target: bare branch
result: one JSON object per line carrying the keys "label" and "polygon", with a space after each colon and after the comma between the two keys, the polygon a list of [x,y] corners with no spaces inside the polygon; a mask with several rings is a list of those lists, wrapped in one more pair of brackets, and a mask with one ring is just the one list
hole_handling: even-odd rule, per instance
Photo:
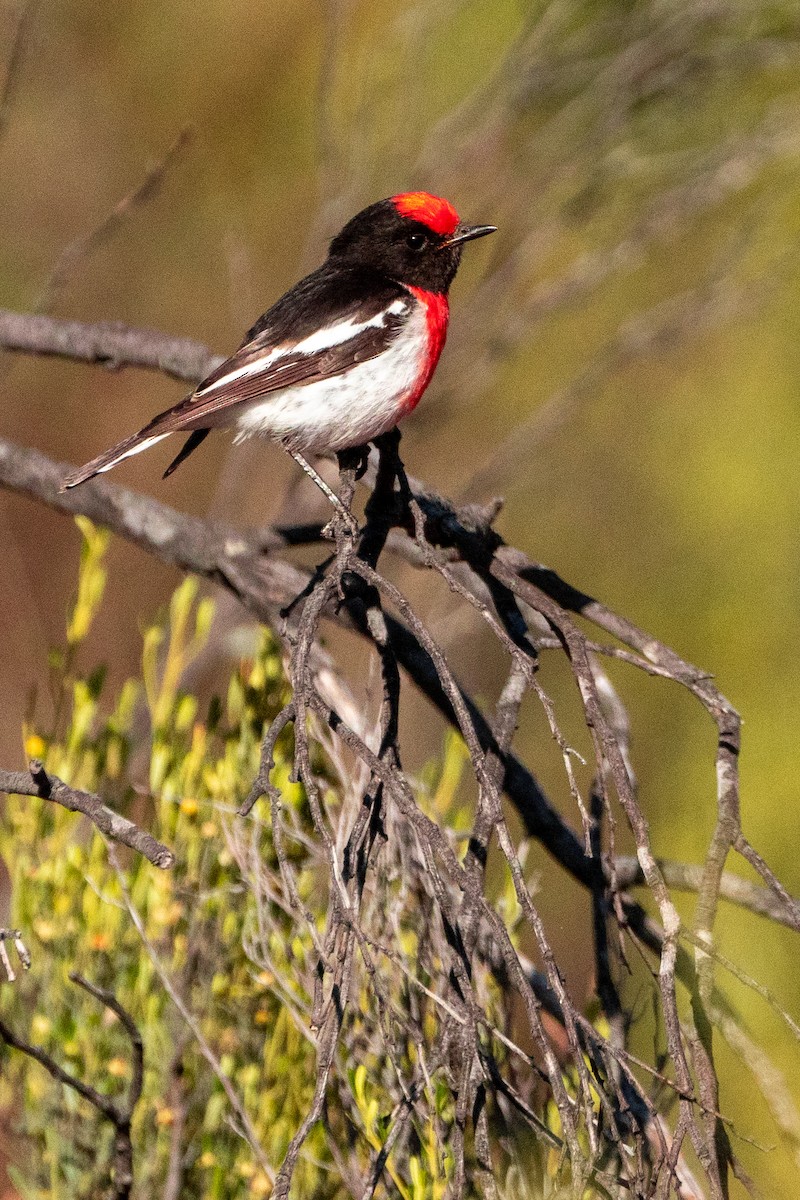
{"label": "bare branch", "polygon": [[47,311],[53,304],[78,264],[106,241],[111,238],[126,218],[155,195],[169,169],[188,144],[191,131],[186,128],[181,130],[162,156],[146,170],[143,179],[117,202],[95,227],[71,241],[60,254],[43,287],[36,306],[38,311]]}
{"label": "bare branch", "polygon": [[[786,907],[781,898],[768,888],[761,887],[726,871],[719,879],[719,897],[745,909],[791,928],[797,927],[793,910]],[[679,891],[698,892],[702,884],[703,870],[702,865],[659,859],[659,864],[667,884]],[[614,864],[618,886],[623,889],[645,885],[643,872],[638,860],[632,857],[621,856],[615,859]],[[800,899],[792,897],[793,906],[800,904]]]}
{"label": "bare branch", "polygon": [[[532,1052],[524,1065],[557,1105],[572,1187],[578,1191],[591,1181],[602,1194],[690,1195],[683,1159],[686,1136],[702,1165],[713,1200],[725,1200],[729,1171],[738,1171],[720,1106],[713,1050],[713,1012],[721,1006],[713,972],[717,964],[745,976],[715,951],[712,938],[717,905],[723,896],[799,930],[800,908],[743,836],[738,805],[739,716],[706,674],[649,634],[502,541],[490,524],[495,510],[454,505],[405,476],[394,436],[381,439],[363,529],[348,512],[358,473],[358,455],[341,456],[339,493],[345,506],[329,525],[336,549],[309,575],[286,558],[291,547],[322,536],[316,527],[246,531],[192,518],[99,479],[66,496],[59,492],[63,469],[42,456],[0,440],[0,484],[67,512],[82,512],[162,560],[224,587],[255,616],[279,629],[287,650],[292,695],[263,739],[261,765],[243,812],[264,792],[270,799],[274,840],[284,892],[275,902],[305,918],[318,959],[308,994],[317,1066],[314,1093],[274,1179],[275,1196],[286,1196],[307,1135],[324,1113],[332,1083],[342,1088],[336,1053],[362,965],[398,1103],[383,1146],[376,1150],[366,1184],[347,1164],[341,1167],[359,1193],[370,1196],[407,1140],[411,1112],[428,1104],[434,1075],[444,1080],[452,1096],[452,1192],[462,1198],[470,1170],[490,1193],[490,1106],[510,1103],[518,1114],[535,1113],[494,1049],[511,1049],[517,1064],[526,1058],[489,1017],[478,976],[487,970],[517,997]],[[702,867],[663,862],[656,856],[635,788],[627,719],[597,661],[603,654],[680,685],[717,726],[717,821]],[[504,789],[527,829],[593,897],[598,988],[613,1034],[603,1038],[574,1004],[564,983],[500,800]],[[563,654],[593,747],[595,783],[587,847],[558,813],[511,747],[521,704],[531,689],[544,706],[576,805],[585,808],[553,703],[536,677],[539,646]],[[401,668],[464,739],[478,793],[472,834],[462,862],[442,824],[423,811],[400,763]],[[403,591],[382,573],[379,560],[388,546],[440,576],[455,597],[477,612],[510,662],[497,714],[490,720],[460,685],[443,650]],[[400,1009],[376,964],[396,957],[370,929],[384,881],[377,862],[411,844],[398,875],[411,871],[428,898],[436,951],[419,963],[427,979],[409,979],[411,995],[434,1003],[435,1034],[422,1046],[419,1020]],[[294,726],[295,776],[304,785],[318,857],[328,888],[324,933],[301,900],[286,846],[280,797],[270,781],[276,741],[290,722]],[[332,662],[319,643],[324,620],[358,632],[372,649],[381,677],[375,730],[355,729],[325,697],[321,680]],[[609,931],[616,922],[619,941],[658,958],[653,971],[667,1043],[667,1066],[637,1060],[625,1047],[627,1020]],[[532,934],[544,971],[523,962],[501,913],[486,897],[485,867],[495,839],[510,876],[524,928]],[[314,765],[318,722],[358,763],[356,807],[337,809]],[[97,338],[92,355],[75,353],[62,323],[32,329],[22,318],[33,350],[96,361],[106,355],[108,327],[79,327],[80,337]],[[677,1121],[671,1132],[632,1068],[637,1067],[678,1100]],[[130,365],[159,366],[160,335],[131,330]],[[735,881],[723,870],[731,849],[739,852],[762,874],[765,889]],[[693,931],[683,930],[671,892],[687,886],[699,894]],[[624,819],[636,842],[636,860],[616,857],[613,839],[615,821]],[[645,883],[657,903],[661,927],[621,888]],[[215,1071],[221,1071],[189,1013],[155,960],[163,981]],[[602,646],[585,632],[584,622],[612,636],[620,645]],[[219,1076],[246,1131],[248,1119],[227,1079]],[[677,994],[682,985],[689,993],[693,1022],[686,1020]],[[542,1008],[564,1029],[557,1050]],[[600,818],[608,820],[610,846],[603,853]],[[411,1068],[401,1046],[403,1040],[416,1049]],[[480,948],[488,939],[495,947],[491,961]]]}
{"label": "bare branch", "polygon": [[111,1123],[114,1129],[114,1144],[111,1174],[113,1185],[112,1200],[129,1200],[134,1180],[131,1128],[134,1111],[140,1099],[143,1085],[144,1055],[141,1035],[134,1021],[112,993],[93,984],[77,973],[70,973],[70,979],[111,1010],[118,1016],[131,1042],[132,1050],[132,1064],[131,1081],[126,1104],[119,1104],[63,1069],[49,1054],[17,1035],[0,1019],[0,1038],[8,1045],[38,1062],[56,1080],[77,1093]]}
{"label": "bare branch", "polygon": [[23,970],[28,971],[31,965],[31,956],[22,938],[22,931],[18,929],[7,929],[0,927],[0,963],[5,971],[7,982],[12,983],[16,982],[16,973],[13,968],[6,943],[12,941]]}
{"label": "bare branch", "polygon": [[16,96],[27,47],[28,39],[35,9],[35,0],[26,0],[20,10],[12,40],[11,51],[6,65],[5,74],[0,94],[0,137],[1,139],[8,126],[11,113]]}
{"label": "bare branch", "polygon": [[40,356],[56,356],[115,369],[133,367],[157,371],[184,382],[197,383],[223,359],[213,354],[204,345],[186,338],[170,338],[158,332],[140,328],[133,328],[117,322],[88,323],[60,319],[33,313],[22,314],[0,308],[0,347],[9,351]]}
{"label": "bare branch", "polygon": [[99,796],[72,788],[57,777],[47,772],[41,762],[33,759],[29,765],[29,773],[0,770],[0,791],[10,795],[39,797],[58,804],[72,812],[78,812],[88,817],[101,833],[141,854],[156,867],[168,870],[175,862],[174,856],[168,848],[132,822],[106,806]]}
{"label": "bare branch", "polygon": [[[59,490],[66,468],[38,453],[0,438],[0,485],[38,500],[64,513],[81,513],[163,561],[227,588],[253,616],[279,629],[281,610],[292,603],[308,587],[309,575],[277,555],[291,543],[291,531],[271,530],[255,533],[194,518],[100,478],[63,494]],[[538,838],[574,878],[588,886],[590,874],[581,842],[545,796],[530,770],[511,753],[505,759],[504,789],[523,817],[528,835]],[[456,717],[428,652],[402,623],[387,615],[390,637],[397,659],[419,689],[453,725]],[[324,615],[371,640],[365,612],[360,605],[331,606]],[[470,718],[483,745],[491,746],[494,738],[488,723],[473,700],[464,696]],[[453,520],[453,510],[440,504],[439,510],[425,497],[426,516],[446,526]],[[318,646],[313,648],[313,661],[321,669],[328,661]],[[427,535],[435,543],[435,529]]]}

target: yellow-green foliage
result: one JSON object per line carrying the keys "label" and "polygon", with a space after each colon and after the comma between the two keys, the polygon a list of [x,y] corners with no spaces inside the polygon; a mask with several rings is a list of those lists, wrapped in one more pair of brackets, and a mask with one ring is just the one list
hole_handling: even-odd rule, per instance
{"label": "yellow-green foliage", "polygon": [[[22,929],[34,957],[31,972],[15,985],[1,984],[4,1019],[86,1083],[109,1095],[123,1096],[130,1080],[130,1047],[118,1021],[67,980],[72,970],[113,991],[141,1030],[145,1048],[145,1082],[133,1129],[137,1197],[162,1195],[172,1153],[184,1162],[181,1196],[233,1200],[269,1194],[271,1181],[238,1131],[227,1095],[163,984],[162,970],[195,1018],[203,1037],[241,1099],[268,1162],[277,1167],[312,1100],[316,1060],[309,1032],[317,957],[310,927],[323,934],[327,907],[327,879],[302,788],[291,782],[291,731],[278,740],[274,774],[286,822],[286,849],[305,914],[292,913],[283,887],[266,800],[244,821],[235,815],[256,773],[264,728],[288,699],[279,645],[264,631],[251,657],[234,665],[223,694],[204,705],[181,685],[188,667],[206,644],[214,612],[191,579],[179,586],[163,619],[144,630],[141,678],[127,681],[113,697],[104,695],[102,669],[85,676],[74,667],[102,599],[106,536],[84,520],[80,581],[64,649],[51,654],[54,713],[50,725],[25,728],[26,751],[74,786],[97,791],[174,850],[176,866],[163,872],[126,850],[110,848],[87,821],[48,801],[10,797],[0,832],[0,851],[13,872],[14,923]],[[360,971],[348,1007],[325,1117],[311,1132],[296,1169],[293,1194],[329,1200],[345,1196],[332,1144],[364,1173],[385,1143],[400,1097],[398,1073],[410,1080],[421,1064],[419,1038],[433,1046],[442,1018],[432,992],[440,989],[447,959],[424,868],[400,831],[390,828],[361,910],[363,923],[386,954],[375,952],[380,1004],[368,973]],[[20,1150],[13,1176],[23,1200],[52,1200],[105,1194],[111,1130],[90,1106],[21,1054],[0,1048],[0,1105],[15,1111]],[[444,1200],[452,1175],[455,1108],[451,1085],[440,1071],[386,1162],[386,1172],[401,1200]],[[440,762],[429,765],[419,786],[419,803],[466,841],[471,809],[460,788],[467,755],[460,738],[450,735]],[[346,803],[347,781],[338,779],[317,745],[317,768],[332,815]],[[504,1025],[503,1002],[488,972],[475,971],[475,990],[492,1022]],[[524,1177],[541,1184],[559,1171],[541,1144],[526,1146]],[[496,873],[496,899],[513,931],[520,916],[509,877]],[[513,1153],[505,1158],[509,1183],[520,1173]],[[499,1042],[490,1047],[499,1062],[506,1051]]]}
{"label": "yellow-green foliage", "polygon": [[[83,789],[99,789],[112,804],[135,817],[176,852],[176,867],[164,873],[137,856],[119,853],[127,888],[160,962],[189,1006],[253,1120],[269,1161],[278,1163],[311,1098],[314,1074],[312,1049],[275,997],[272,976],[256,968],[242,949],[254,906],[223,833],[256,770],[263,727],[286,700],[279,648],[266,632],[253,659],[236,665],[224,701],[213,701],[203,716],[196,697],[181,691],[181,674],[206,640],[212,615],[210,601],[196,601],[196,583],[187,580],[174,594],[167,619],[145,631],[142,679],[129,681],[111,701],[102,696],[102,671],[86,679],[63,671],[59,681],[67,697],[64,732],[26,731],[26,750],[43,758],[48,768]],[[10,797],[0,832],[0,850],[13,871],[14,922],[24,930],[33,954],[33,969],[20,985],[2,987],[4,1018],[74,1073],[108,1095],[122,1095],[130,1079],[129,1045],[117,1021],[66,980],[71,969],[114,991],[141,1029],[146,1049],[145,1089],[135,1120],[137,1195],[161,1194],[173,1135],[179,1133],[187,1164],[183,1194],[230,1200],[268,1193],[268,1180],[231,1124],[229,1102],[164,990],[125,906],[122,887],[103,840],[85,821],[48,802]],[[0,1099],[18,1110],[23,1151],[14,1179],[25,1200],[100,1194],[105,1188],[109,1129],[89,1106],[22,1055],[3,1053]],[[68,624],[66,665],[88,632],[103,593],[105,536],[83,521],[84,547],[78,596]],[[149,766],[138,764],[134,776],[150,783],[146,795],[133,795],[127,770],[132,720],[146,704],[153,732]],[[298,1184],[317,1196],[336,1194],[328,1173],[309,1161],[327,1157],[321,1129],[298,1168]],[[270,948],[280,966],[311,946],[287,918],[270,932]],[[276,865],[271,841],[263,823],[252,823],[265,864]],[[288,764],[279,745],[276,778],[287,784]],[[284,788],[284,802],[303,807],[299,788]]]}

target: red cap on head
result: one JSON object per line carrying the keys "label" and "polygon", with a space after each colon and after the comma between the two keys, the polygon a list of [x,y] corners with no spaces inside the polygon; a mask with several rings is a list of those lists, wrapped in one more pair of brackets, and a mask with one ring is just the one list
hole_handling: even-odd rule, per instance
{"label": "red cap on head", "polygon": [[425,192],[412,192],[396,195],[391,199],[400,215],[422,222],[435,233],[444,236],[452,234],[458,225],[460,219],[457,212],[447,200]]}

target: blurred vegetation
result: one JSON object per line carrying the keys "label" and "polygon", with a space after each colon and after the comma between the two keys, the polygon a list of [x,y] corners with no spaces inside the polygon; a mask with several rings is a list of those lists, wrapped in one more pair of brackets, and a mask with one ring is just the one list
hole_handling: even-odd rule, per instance
{"label": "blurred vegetation", "polygon": [[[201,720],[196,698],[179,687],[182,674],[207,636],[211,604],[196,600],[196,585],[189,580],[174,594],[167,619],[145,629],[141,677],[127,682],[112,701],[103,696],[103,670],[84,677],[73,670],[74,655],[87,633],[102,595],[104,535],[82,521],[85,548],[76,604],[69,619],[66,653],[53,656],[52,688],[63,717],[53,729],[28,728],[25,746],[76,785],[131,799],[127,768],[134,707],[145,702],[152,724],[149,794],[154,797],[151,823],[179,854],[175,870],[161,873],[134,856],[124,870],[90,826],[81,830],[68,812],[45,802],[10,801],[2,831],[2,851],[13,866],[14,920],[32,935],[33,969],[8,1006],[18,1024],[32,1013],[31,1037],[81,1078],[113,1096],[127,1084],[130,1069],[125,1038],[117,1021],[65,981],[69,970],[78,970],[116,994],[140,1027],[146,1046],[146,1085],[134,1127],[138,1194],[162,1193],[175,1135],[180,1156],[189,1150],[184,1194],[233,1197],[265,1195],[270,1187],[245,1141],[231,1128],[228,1100],[159,979],[164,971],[196,1018],[222,1069],[237,1089],[271,1155],[279,1156],[295,1129],[313,1080],[313,1050],[277,997],[275,987],[292,987],[291,961],[303,961],[310,944],[293,935],[288,919],[275,922],[267,937],[281,982],[247,958],[242,943],[254,920],[252,900],[223,832],[257,767],[263,724],[280,707],[284,688],[279,650],[266,633],[253,658],[234,671],[224,700],[214,700]],[[22,1167],[12,1173],[22,1197],[101,1195],[106,1183],[110,1135],[91,1108],[18,1054],[4,1061],[2,1099],[8,1105],[22,1092]],[[253,822],[252,833],[266,864],[275,862],[263,822]],[[297,788],[284,787],[287,804],[303,809]],[[129,902],[139,915],[146,944],[125,908]],[[288,766],[282,755],[276,773],[286,786]],[[305,1167],[307,1186],[318,1184],[317,1172]]]}
{"label": "blurred vegetation", "polygon": [[[114,696],[104,695],[104,670],[84,674],[75,663],[103,599],[107,535],[80,517],[83,551],[76,600],[68,619],[65,648],[51,653],[52,725],[29,724],[25,732],[26,752],[41,757],[49,770],[82,789],[96,789],[142,818],[177,854],[173,870],[161,872],[136,855],[123,856],[89,825],[55,804],[29,798],[9,798],[0,836],[0,852],[12,867],[13,923],[23,929],[34,959],[29,974],[4,990],[3,1018],[77,1077],[110,1097],[122,1095],[130,1080],[129,1047],[118,1019],[67,982],[75,970],[115,994],[137,1024],[145,1045],[145,1087],[133,1121],[135,1195],[201,1196],[216,1200],[269,1195],[272,1186],[266,1164],[279,1165],[313,1095],[316,1058],[308,1027],[316,970],[315,939],[325,928],[328,880],[302,788],[291,782],[291,741],[279,741],[274,776],[290,826],[290,860],[305,921],[288,904],[265,800],[245,822],[235,816],[257,770],[263,729],[287,700],[280,648],[268,631],[232,672],[224,698],[212,697],[205,713],[181,683],[207,638],[212,608],[189,579],[174,594],[167,614],[143,631],[142,671]],[[340,1054],[341,1072],[323,1120],[311,1134],[295,1175],[297,1194],[331,1199],[352,1194],[342,1183],[342,1161],[366,1169],[385,1141],[398,1100],[398,1072],[411,1073],[422,1045],[382,1039],[393,1020],[385,1011],[377,1028],[367,979],[346,1021]],[[10,1110],[17,1141],[8,1173],[22,1200],[105,1195],[113,1133],[90,1105],[24,1056],[0,1045],[0,1107]],[[432,1039],[440,1015],[423,990],[436,985],[441,958],[434,930],[419,920],[433,901],[419,871],[399,870],[391,851],[381,859],[385,875],[369,902],[374,931],[395,931],[403,957],[382,962],[383,981],[400,1008],[413,1012],[421,1039]],[[454,1119],[453,1093],[436,1073],[430,1084],[436,1120],[414,1119],[411,1140],[399,1139],[386,1167],[401,1200],[444,1200],[452,1165],[448,1142]],[[450,736],[441,762],[430,764],[418,786],[424,804],[457,831],[468,829],[469,813],[458,793],[466,752],[459,738]],[[513,1146],[505,1151],[505,1173],[524,1187],[538,1186],[563,1168],[547,1145],[526,1151],[524,1172]],[[147,795],[137,795],[129,777],[136,707],[147,709],[151,730]],[[351,786],[318,744],[317,753],[328,807],[339,808]],[[488,1011],[506,1028],[511,1016],[487,978]],[[223,1074],[250,1118],[251,1139],[225,1093]],[[513,930],[517,908],[511,884],[498,898]],[[542,1114],[558,1130],[556,1109]]]}
{"label": "blurred vegetation", "polygon": [[[503,0],[499,4],[433,0],[390,7],[361,0],[219,0],[203,5],[141,3],[127,8],[64,0],[47,6],[3,6],[1,44],[11,48],[20,13],[27,12],[24,55],[0,123],[1,302],[89,319],[121,319],[203,337],[219,351],[234,346],[251,319],[323,253],[327,237],[361,204],[411,185],[449,194],[466,216],[502,227],[466,264],[454,292],[452,335],[435,383],[404,433],[404,454],[413,472],[456,494],[506,493],[503,534],[708,668],[745,717],[743,810],[750,834],[789,887],[797,893],[797,813],[800,605],[798,450],[800,174],[798,170],[800,18],[795,0]],[[7,569],[0,577],[4,677],[0,729],[4,763],[18,754],[18,721],[50,644],[58,642],[77,546],[68,525],[14,498],[3,502],[0,542]],[[177,395],[169,383],[30,360],[3,366],[3,433],[61,458],[78,462],[138,426]],[[676,692],[618,671],[613,676],[632,713],[634,762],[658,851],[696,858],[710,827],[714,782],[708,767],[711,731]],[[160,492],[178,505],[260,523],[276,511],[290,471],[277,452],[248,446],[229,455],[222,440]],[[110,665],[106,693],[120,695],[141,654],[137,622],[170,595],[175,578],[115,546],[107,601],[95,625],[96,658]],[[738,1148],[768,1195],[794,1194],[798,1168],[733,1055],[722,1063],[724,1108],[758,1145]],[[791,935],[726,909],[719,922],[720,946],[790,1005],[800,988],[800,964]],[[575,994],[592,989],[583,900],[538,859],[543,914]],[[469,617],[454,621],[439,592],[411,581],[418,610],[434,623],[467,685],[489,696],[499,686],[481,630]],[[196,131],[145,203],[131,205],[111,235],[81,246],[187,124]],[[757,998],[741,992],[741,1009],[799,1098],[800,1053]],[[526,714],[521,745],[554,798],[575,818],[543,721]],[[409,706],[411,769],[438,752],[439,728]],[[160,464],[147,455],[127,467],[127,481],[156,490]],[[77,246],[58,278],[51,277],[67,246]]]}

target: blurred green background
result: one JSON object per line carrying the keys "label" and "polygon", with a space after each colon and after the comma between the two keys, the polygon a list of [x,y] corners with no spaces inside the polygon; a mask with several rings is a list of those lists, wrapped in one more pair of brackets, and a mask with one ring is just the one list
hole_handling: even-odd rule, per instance
{"label": "blurred green background", "polygon": [[[707,668],[744,717],[743,810],[746,830],[792,892],[800,892],[797,840],[799,592],[800,305],[800,16],[795,3],[748,0],[411,2],[401,5],[291,0],[119,5],[56,1],[0,9],[0,40],[9,64],[22,21],[21,52],[0,112],[0,305],[90,320],[119,320],[195,337],[226,353],[258,314],[325,253],[327,241],[357,208],[400,189],[425,188],[448,196],[466,219],[496,223],[501,232],[470,250],[453,291],[451,337],[434,384],[403,432],[408,469],[456,497],[507,499],[497,526],[508,539]],[[20,725],[35,690],[46,703],[46,648],[59,640],[80,544],[73,524],[17,498],[0,494],[1,762],[22,764]],[[152,376],[6,356],[0,364],[0,433],[64,461],[83,462],[180,397],[180,385]],[[700,861],[714,815],[713,727],[678,688],[615,670],[632,717],[634,762],[658,854]],[[220,435],[165,484],[159,480],[169,452],[144,455],[125,465],[116,478],[188,511],[255,523],[315,502],[297,487],[294,466],[270,446],[231,447]],[[176,578],[124,544],[112,550],[109,593],[91,648],[121,681],[138,660],[141,625],[169,595]],[[735,1147],[767,1195],[796,1195],[800,1122],[791,1111],[796,1141],[779,1134],[747,1071],[723,1052],[723,1107],[755,1145],[737,1139]],[[789,933],[724,908],[719,921],[720,947],[792,1009],[800,981],[797,947]],[[473,690],[491,699],[505,666],[469,612],[456,616],[439,586],[398,572]],[[592,989],[585,902],[534,849],[530,859],[557,954],[578,996]],[[731,982],[729,993],[788,1080],[800,1078],[799,1049],[765,1004]],[[563,812],[576,819],[558,758],[540,715],[530,708],[519,745]],[[421,706],[406,711],[407,765],[415,769],[440,750],[442,733]],[[574,702],[563,678],[544,667],[568,733],[581,743]],[[185,127],[192,133],[163,163],[145,198],[133,195]]]}

